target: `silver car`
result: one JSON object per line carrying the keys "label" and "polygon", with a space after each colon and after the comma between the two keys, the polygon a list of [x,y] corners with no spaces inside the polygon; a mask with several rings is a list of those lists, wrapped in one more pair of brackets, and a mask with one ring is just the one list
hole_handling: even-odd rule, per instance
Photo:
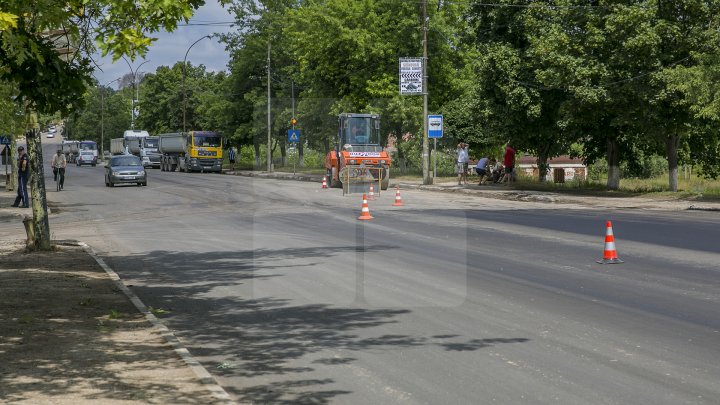
{"label": "silver car", "polygon": [[93,151],[86,150],[82,150],[76,161],[77,166],[88,165],[95,167],[97,162],[97,157],[95,156]]}
{"label": "silver car", "polygon": [[147,186],[147,174],[143,167],[141,158],[133,155],[119,155],[112,157],[106,166],[105,175],[105,186],[112,187],[116,184],[136,184],[139,186]]}

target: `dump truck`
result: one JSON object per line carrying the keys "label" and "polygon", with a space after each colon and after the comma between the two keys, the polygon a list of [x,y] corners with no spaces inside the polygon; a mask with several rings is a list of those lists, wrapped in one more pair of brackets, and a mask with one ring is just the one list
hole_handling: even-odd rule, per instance
{"label": "dump truck", "polygon": [[[371,175],[375,181],[379,181],[382,190],[387,190],[389,183],[389,171],[391,164],[391,158],[386,149],[381,145],[380,124],[380,116],[376,114],[341,113],[338,120],[338,133],[334,148],[326,156],[325,162],[326,174],[331,187],[342,187],[342,181],[354,176],[359,172],[364,176]],[[367,168],[371,170],[360,170],[352,169],[352,174],[349,169],[358,167]]]}
{"label": "dump truck", "polygon": [[158,150],[161,155],[160,160],[160,171],[173,171],[177,170],[187,172],[195,171],[206,172],[221,172],[223,159],[222,137],[214,132],[204,131],[193,131],[186,133],[170,133],[158,135]]}
{"label": "dump truck", "polygon": [[76,140],[63,140],[61,146],[62,151],[65,155],[68,163],[75,163],[77,158],[79,155],[79,146],[80,142]]}
{"label": "dump truck", "polygon": [[160,168],[160,159],[161,155],[158,150],[158,137],[154,136],[150,136],[142,138],[141,143],[141,149],[140,154],[143,162],[143,166],[147,167]]}
{"label": "dump truck", "polygon": [[111,153],[114,155],[127,154],[131,154],[142,157],[143,147],[143,140],[149,136],[148,131],[138,130],[125,130],[122,138],[117,138],[111,139]]}
{"label": "dump truck", "polygon": [[110,144],[110,150],[112,155],[118,155],[127,154],[128,152],[125,146],[125,142],[124,138],[112,138]]}

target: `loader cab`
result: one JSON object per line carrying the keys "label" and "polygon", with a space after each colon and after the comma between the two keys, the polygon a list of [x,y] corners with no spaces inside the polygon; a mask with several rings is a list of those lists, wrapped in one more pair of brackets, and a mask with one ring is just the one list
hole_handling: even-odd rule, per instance
{"label": "loader cab", "polygon": [[343,146],[348,145],[361,147],[363,149],[370,146],[370,149],[376,149],[373,147],[379,147],[381,142],[380,135],[380,116],[373,114],[350,114],[346,113],[339,116],[339,134],[338,138],[339,144]]}

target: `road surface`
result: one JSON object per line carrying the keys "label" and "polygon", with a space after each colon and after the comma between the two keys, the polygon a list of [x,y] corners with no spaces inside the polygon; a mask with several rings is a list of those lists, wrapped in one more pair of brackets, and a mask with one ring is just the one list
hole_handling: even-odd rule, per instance
{"label": "road surface", "polygon": [[[395,195],[387,191],[369,205],[373,221],[357,221],[361,204],[357,195],[342,197],[340,189],[322,190],[319,184],[208,174],[168,173],[150,169],[147,187],[104,187],[103,167],[69,167],[64,192],[47,192],[52,207],[51,230],[55,238],[77,238],[91,244],[148,306],[168,311],[163,320],[236,400],[255,403],[452,404],[716,404],[720,403],[720,214],[711,212],[605,211],[578,206],[506,201],[419,191],[402,192],[406,207],[391,207]],[[601,266],[606,221],[611,219],[622,264]],[[46,145],[47,161],[55,146]]]}

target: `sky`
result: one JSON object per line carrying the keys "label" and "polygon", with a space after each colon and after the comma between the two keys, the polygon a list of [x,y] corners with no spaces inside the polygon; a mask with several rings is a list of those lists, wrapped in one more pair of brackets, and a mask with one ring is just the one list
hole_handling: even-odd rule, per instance
{"label": "sky", "polygon": [[[202,25],[202,24],[226,22],[230,23],[235,19],[215,0],[206,0],[206,4],[198,9],[187,25],[181,25],[172,33],[162,32],[152,35],[158,39],[150,48],[145,58],[138,58],[134,61],[128,60],[134,71],[149,73],[155,72],[156,68],[160,66],[171,66],[177,62],[182,62],[186,52],[191,44],[201,37],[218,32],[225,33],[235,30],[230,24],[218,25]],[[194,65],[204,64],[208,71],[226,71],[229,57],[223,45],[215,38],[201,40],[190,50],[187,60]],[[127,74],[131,73],[128,63],[121,59],[113,64],[110,57],[101,58],[96,54],[96,61],[99,66],[94,73],[100,84],[104,85]],[[110,87],[117,88],[117,83],[113,83]]]}

